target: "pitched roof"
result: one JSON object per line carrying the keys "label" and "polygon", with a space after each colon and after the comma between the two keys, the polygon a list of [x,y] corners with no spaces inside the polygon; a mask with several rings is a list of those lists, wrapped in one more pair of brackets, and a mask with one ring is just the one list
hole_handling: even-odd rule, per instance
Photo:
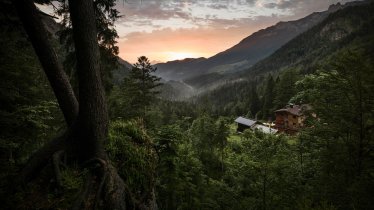
{"label": "pitched roof", "polygon": [[274,112],[285,112],[289,113],[293,115],[300,116],[302,115],[302,106],[296,105],[290,105],[292,106],[288,106],[282,109],[277,110]]}
{"label": "pitched roof", "polygon": [[254,125],[257,121],[251,120],[252,119],[247,119],[242,117],[238,117],[235,121],[236,122],[240,124],[241,124],[245,125],[250,126]]}

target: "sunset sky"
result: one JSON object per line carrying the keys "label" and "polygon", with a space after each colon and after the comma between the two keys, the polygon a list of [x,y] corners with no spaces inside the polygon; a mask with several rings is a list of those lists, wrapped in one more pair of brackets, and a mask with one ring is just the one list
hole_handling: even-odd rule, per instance
{"label": "sunset sky", "polygon": [[187,57],[209,57],[231,47],[254,32],[272,25],[280,21],[285,21],[298,19],[307,15],[315,11],[322,11],[327,9],[329,5],[339,2],[344,3],[351,0],[230,0],[119,0],[116,7],[123,16],[117,21],[116,26],[119,35],[118,44],[120,51],[119,56],[133,64],[139,56],[145,55],[154,63],[186,58]]}

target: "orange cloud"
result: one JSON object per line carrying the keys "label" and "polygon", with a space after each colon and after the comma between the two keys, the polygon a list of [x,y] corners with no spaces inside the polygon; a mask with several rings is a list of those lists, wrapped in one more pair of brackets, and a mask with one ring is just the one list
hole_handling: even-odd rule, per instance
{"label": "orange cloud", "polygon": [[255,27],[245,27],[217,28],[208,27],[188,29],[168,29],[156,30],[149,33],[143,32],[136,32],[128,35],[118,42],[120,50],[119,56],[124,59],[130,62],[135,62],[138,56],[146,55],[151,60],[155,60],[164,62],[175,59],[177,55],[191,55],[194,57],[210,57],[235,45],[241,40],[262,27],[262,25]]}
{"label": "orange cloud", "polygon": [[183,1],[177,0],[162,1],[154,0],[148,0],[143,3],[136,1],[116,7],[126,16],[122,17],[117,25],[117,30],[121,37],[118,43],[120,51],[119,56],[124,59],[132,63],[136,61],[139,56],[145,55],[152,61],[159,61],[164,62],[181,58],[185,56],[200,57],[210,57],[231,47],[238,43],[244,38],[261,29],[274,24],[280,21],[287,21],[301,18],[315,11],[327,9],[329,4],[339,1],[347,2],[353,0],[318,0],[314,1],[300,0],[260,0],[220,1],[206,0],[202,1],[196,0]]}

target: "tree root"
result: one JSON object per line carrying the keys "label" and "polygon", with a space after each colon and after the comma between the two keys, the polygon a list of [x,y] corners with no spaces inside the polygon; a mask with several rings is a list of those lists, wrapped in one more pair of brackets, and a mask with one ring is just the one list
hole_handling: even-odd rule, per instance
{"label": "tree root", "polygon": [[103,209],[104,205],[106,209],[119,209],[117,210],[140,209],[135,207],[137,203],[131,194],[126,185],[118,174],[115,168],[111,164],[104,160],[99,158],[95,158],[90,160],[83,164],[84,168],[89,170],[85,183],[78,195],[75,201],[72,210],[85,209]]}
{"label": "tree root", "polygon": [[[109,158],[106,157],[102,158],[94,158],[82,164],[82,169],[88,169],[86,180],[75,201],[72,206],[72,209],[102,209],[105,205],[105,209],[132,210],[157,210],[154,191],[150,199],[145,198],[137,200],[118,173],[115,167],[110,163]],[[63,152],[68,150],[67,143],[72,137],[72,129],[69,129],[45,145],[32,156],[21,172],[17,180],[17,183],[23,185],[30,181],[39,174],[40,170],[44,168],[52,157],[54,171],[56,178],[57,186],[62,187],[62,180],[60,168],[61,160]]]}
{"label": "tree root", "polygon": [[60,167],[61,157],[64,152],[63,150],[60,150],[53,154],[53,165],[55,176],[57,189],[60,190],[62,186],[62,179]]}
{"label": "tree root", "polygon": [[100,184],[97,191],[94,201],[94,209],[100,209],[99,206],[101,204],[101,200],[103,188],[108,176],[108,174],[109,173],[105,172],[102,179],[101,178]]}
{"label": "tree root", "polygon": [[92,190],[93,184],[93,179],[94,179],[90,172],[89,174],[88,172],[84,185],[78,195],[71,209],[74,210],[87,209],[85,208],[88,204],[89,196]]}
{"label": "tree root", "polygon": [[58,151],[60,150],[64,150],[66,146],[66,141],[71,135],[71,130],[69,129],[56,137],[56,138],[47,143],[40,149],[33,154],[28,161],[25,166],[20,172],[19,175],[16,180],[16,184],[19,186],[23,186],[34,178],[35,178],[38,173],[43,169],[45,165],[47,165],[52,156]]}
{"label": "tree root", "polygon": [[103,192],[103,196],[104,202],[108,208],[109,209],[135,209],[135,201],[130,191],[122,179],[118,174],[116,169],[110,164],[108,164],[108,172],[107,170],[108,175],[107,179],[104,184]]}
{"label": "tree root", "polygon": [[[106,157],[104,158],[95,158],[85,162],[82,166],[82,169],[88,169],[88,172],[85,181],[74,202],[71,209],[75,210],[84,209],[104,209],[133,210],[157,210],[157,205],[155,201],[155,196],[153,191],[149,199],[145,198],[137,200],[118,173],[116,169],[109,161]],[[40,170],[46,165],[52,156],[53,161],[53,167],[56,179],[57,186],[62,187],[62,178],[60,168],[61,159],[64,152],[65,144],[66,140],[71,136],[70,132],[66,132],[49,143],[48,143],[33,156],[29,161],[33,165],[26,165],[19,180],[26,181],[30,181],[31,179],[30,175],[36,176]]]}

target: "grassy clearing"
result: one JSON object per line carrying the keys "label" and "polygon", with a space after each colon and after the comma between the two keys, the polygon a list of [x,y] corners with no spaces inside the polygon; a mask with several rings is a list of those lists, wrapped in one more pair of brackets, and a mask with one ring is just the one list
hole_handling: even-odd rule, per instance
{"label": "grassy clearing", "polygon": [[233,123],[229,125],[230,130],[230,134],[228,138],[229,143],[230,142],[239,141],[241,140],[241,134],[239,134],[236,132],[237,126],[237,124],[235,123]]}

